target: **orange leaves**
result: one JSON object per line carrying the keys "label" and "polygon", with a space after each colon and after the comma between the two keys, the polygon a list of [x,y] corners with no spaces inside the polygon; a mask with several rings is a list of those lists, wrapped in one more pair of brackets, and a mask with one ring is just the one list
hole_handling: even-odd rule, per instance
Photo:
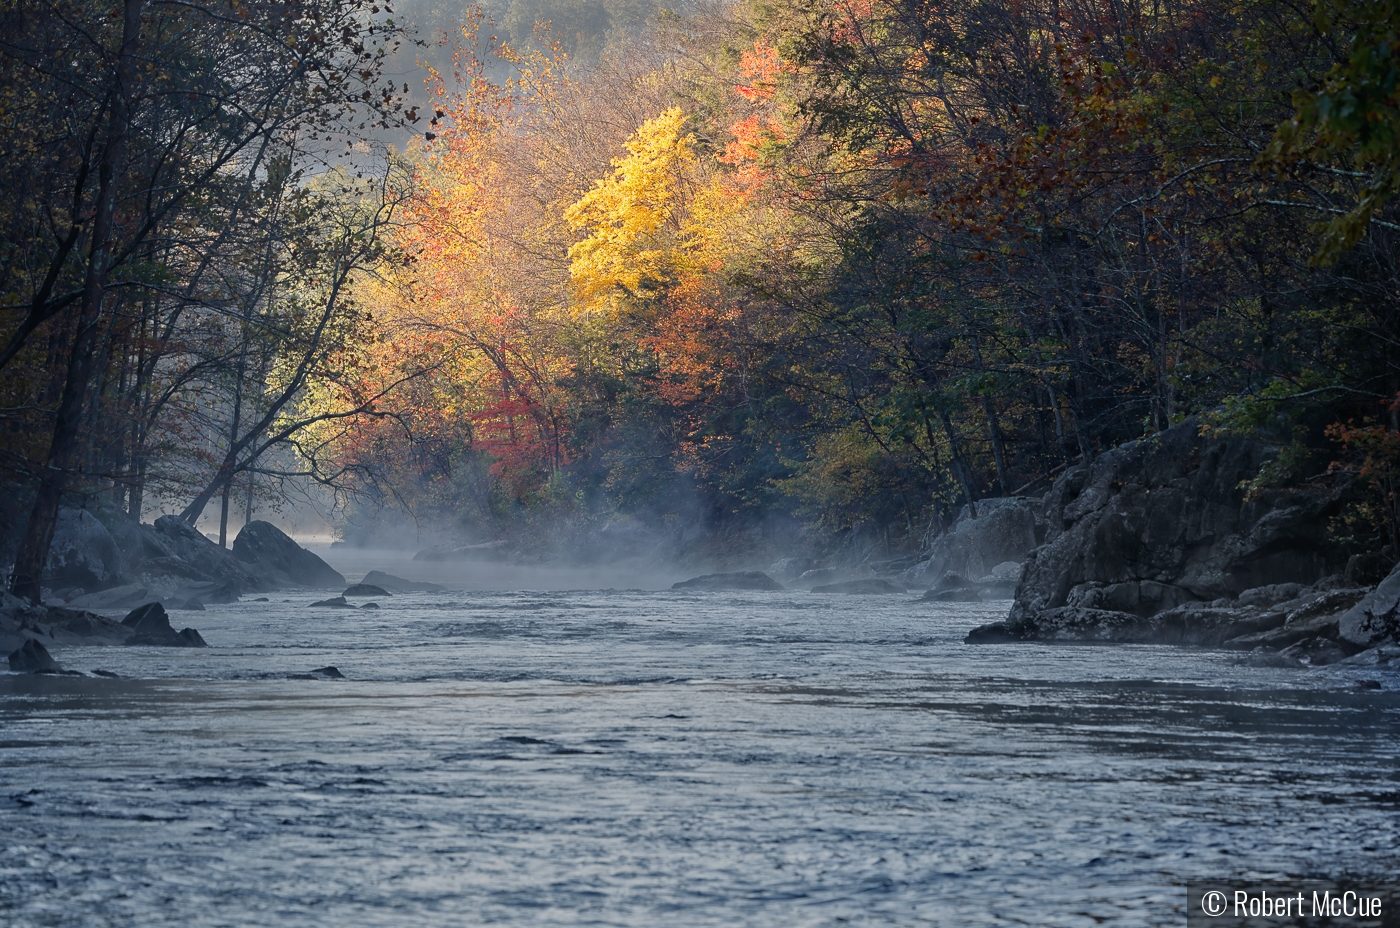
{"label": "orange leaves", "polygon": [[777,48],[760,38],[755,40],[753,49],[742,52],[739,68],[741,74],[747,82],[735,86],[735,91],[742,97],[752,103],[762,103],[772,100],[776,92],[778,79],[781,74],[791,71],[791,66],[781,61]]}

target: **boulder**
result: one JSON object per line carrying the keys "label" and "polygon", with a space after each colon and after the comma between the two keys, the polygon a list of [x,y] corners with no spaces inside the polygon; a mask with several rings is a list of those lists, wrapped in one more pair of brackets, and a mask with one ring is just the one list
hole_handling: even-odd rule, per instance
{"label": "boulder", "polygon": [[310,674],[331,679],[345,679],[344,674],[338,670],[336,666],[326,666],[324,667],[315,669],[309,672]]}
{"label": "boulder", "polygon": [[362,578],[362,583],[374,585],[394,593],[421,592],[442,592],[445,588],[437,584],[404,579],[379,570],[372,570]]}
{"label": "boulder", "polygon": [[1346,642],[1365,648],[1372,648],[1385,643],[1393,644],[1400,640],[1400,564],[1397,564],[1379,585],[1339,618],[1339,637]]}
{"label": "boulder", "polygon": [[999,566],[1008,562],[1019,564],[1039,542],[1044,532],[1041,501],[1032,498],[1010,497],[977,501],[974,507],[965,505],[949,529],[934,539],[924,560],[904,572],[900,578],[912,584],[927,582],[950,571],[969,577],[985,577]]}
{"label": "boulder", "polygon": [[[1247,498],[1241,487],[1277,455],[1275,447],[1243,437],[1203,437],[1198,421],[1189,420],[1144,440],[1130,442],[1063,473],[1043,501],[1040,520],[1045,532],[1044,543],[1028,555],[1008,622],[1035,638],[1033,626],[1044,619],[1055,638],[1067,638],[1080,629],[1093,640],[1143,640],[1156,627],[1174,640],[1199,638],[1171,624],[1202,613],[1182,608],[1201,601],[1228,600],[1251,590],[1251,607],[1297,592],[1290,584],[1312,584],[1342,566],[1329,562],[1325,535],[1328,519],[1338,511],[1341,491],[1329,486],[1266,489]],[[1175,613],[1168,624],[1104,619],[1104,614],[1149,619],[1164,613]],[[1200,630],[1209,639],[1221,629]]]}
{"label": "boulder", "polygon": [[810,591],[814,593],[837,594],[901,594],[906,592],[905,588],[882,579],[868,578],[815,586]]}
{"label": "boulder", "polygon": [[346,601],[345,595],[335,597],[311,603],[309,607],[332,608],[357,608]]}
{"label": "boulder", "polygon": [[122,581],[121,560],[116,542],[105,526],[88,510],[60,509],[45,569],[44,583],[51,588],[72,587],[87,591],[101,590],[119,585]]}
{"label": "boulder", "polygon": [[370,601],[361,605],[359,608],[363,609],[376,610],[381,608],[378,602]]}
{"label": "boulder", "polygon": [[133,636],[133,630],[117,621],[93,612],[62,607],[55,608],[51,607],[39,628],[43,629],[51,639],[58,643],[88,645],[116,645],[125,643]]}
{"label": "boulder", "polygon": [[262,520],[248,523],[241,529],[232,546],[232,555],[250,572],[262,578],[267,578],[281,586],[296,586],[316,589],[343,588],[346,584],[345,578],[319,557],[301,546],[275,526]]}
{"label": "boulder", "polygon": [[35,640],[29,639],[8,655],[9,669],[14,672],[31,673],[58,673],[62,670],[43,645]]}
{"label": "boulder", "polygon": [[207,645],[197,631],[191,628],[185,628],[178,632],[173,629],[163,606],[159,603],[152,603],[137,608],[125,617],[121,624],[133,630],[133,634],[125,643],[129,645],[143,645],[173,647],[206,647]]}
{"label": "boulder", "polygon": [[109,589],[76,597],[66,603],[67,608],[100,612],[111,610],[128,611],[135,607],[155,600],[150,596],[147,586],[140,584],[127,584]]}
{"label": "boulder", "polygon": [[390,596],[392,595],[389,591],[379,586],[362,582],[349,587],[341,594],[346,597],[354,596],[357,597]]}
{"label": "boulder", "polygon": [[196,584],[209,584],[238,593],[271,588],[232,553],[211,541],[182,519],[172,515],[159,517],[147,530],[140,532],[144,556],[140,562],[142,579],[150,585],[168,588],[185,586],[192,582]]}
{"label": "boulder", "polygon": [[673,584],[671,590],[717,591],[743,591],[747,590],[780,591],[784,589],[783,585],[774,580],[765,573],[756,571],[746,571],[703,575]]}

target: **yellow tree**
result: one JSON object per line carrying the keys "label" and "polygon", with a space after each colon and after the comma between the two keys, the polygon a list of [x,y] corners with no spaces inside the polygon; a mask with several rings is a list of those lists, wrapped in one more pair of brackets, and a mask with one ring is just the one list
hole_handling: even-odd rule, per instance
{"label": "yellow tree", "polygon": [[687,170],[695,164],[692,135],[683,134],[685,118],[679,107],[673,107],[641,125],[626,144],[629,155],[613,161],[614,171],[565,211],[565,219],[574,231],[587,231],[588,235],[569,249],[570,271],[575,290],[576,308],[580,313],[617,312],[628,298],[646,299],[674,277],[675,241],[679,219],[677,206]]}

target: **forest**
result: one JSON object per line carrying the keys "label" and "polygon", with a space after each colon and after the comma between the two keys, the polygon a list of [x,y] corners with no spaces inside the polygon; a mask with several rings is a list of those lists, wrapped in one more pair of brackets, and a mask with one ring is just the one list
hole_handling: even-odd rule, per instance
{"label": "forest", "polygon": [[242,522],[312,490],[333,503],[349,542],[406,525],[438,525],[466,540],[510,539],[545,547],[623,519],[724,545],[747,533],[794,532],[815,548],[912,553],[962,508],[988,498],[1042,493],[1065,468],[1198,415],[1204,429],[1258,436],[1282,449],[1257,486],[1344,479],[1351,501],[1330,530],[1343,545],[1400,551],[1400,8],[1396,0],[708,0],[677,8],[565,1],[417,11],[373,0],[4,0],[0,38],[0,166],[9,194],[0,204],[0,550],[14,592],[35,599],[59,509],[71,505],[146,520],[163,511],[208,524],[222,545]]}

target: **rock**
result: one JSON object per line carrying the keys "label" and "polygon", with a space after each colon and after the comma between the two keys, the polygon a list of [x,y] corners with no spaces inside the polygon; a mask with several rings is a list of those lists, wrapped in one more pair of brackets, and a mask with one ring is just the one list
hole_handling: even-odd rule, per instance
{"label": "rock", "polygon": [[136,608],[122,620],[122,624],[133,630],[134,634],[125,643],[129,645],[141,645],[175,647],[206,647],[207,645],[197,631],[191,628],[182,629],[178,634],[171,626],[165,610],[160,603],[152,603]]}
{"label": "rock", "polygon": [[357,608],[347,602],[344,595],[311,603],[309,607],[340,608]]}
{"label": "rock", "polygon": [[1014,584],[1019,581],[1023,567],[1023,561],[1016,560],[1014,561],[1006,561],[996,565],[988,575],[979,580],[983,583],[1010,583]]}
{"label": "rock", "polygon": [[281,585],[318,589],[341,588],[347,585],[344,577],[318,556],[302,547],[278,528],[265,521],[254,521],[246,524],[240,531],[232,547],[233,556],[250,571],[261,577],[272,578]]}
{"label": "rock", "polygon": [[145,558],[143,574],[163,574],[176,581],[172,586],[184,585],[183,580],[232,588],[238,592],[271,588],[253,574],[234,554],[209,540],[186,522],[171,514],[157,519],[146,536],[146,543],[155,551],[164,552]]}
{"label": "rock", "polygon": [[90,591],[100,590],[119,585],[122,581],[120,558],[116,542],[105,526],[88,510],[60,509],[45,568],[45,584],[51,588],[74,587]]}
{"label": "rock", "polygon": [[380,605],[376,602],[371,601],[363,604],[358,608],[365,609],[381,609]]}
{"label": "rock", "polygon": [[811,592],[815,593],[838,594],[880,594],[905,593],[906,589],[882,579],[869,578],[842,582],[832,584],[820,585],[812,588]]}
{"label": "rock", "polygon": [[198,631],[191,627],[187,627],[180,630],[177,636],[179,642],[179,646],[186,647],[195,647],[202,648],[209,647]]}
{"label": "rock", "polygon": [[974,587],[959,587],[950,589],[930,589],[921,597],[921,601],[950,602],[982,602],[982,592]]}
{"label": "rock", "polygon": [[31,639],[9,654],[8,659],[10,670],[15,672],[30,673],[59,673],[61,669],[51,656],[45,647],[36,640]]}
{"label": "rock", "polygon": [[990,644],[1016,642],[1022,640],[1013,631],[1006,622],[994,622],[975,628],[964,638],[964,643],[971,644]]}
{"label": "rock", "polygon": [[1303,589],[1302,585],[1297,583],[1282,583],[1253,588],[1240,593],[1237,601],[1240,606],[1268,606],[1296,598]]}
{"label": "rock", "polygon": [[125,643],[133,636],[133,630],[119,622],[96,613],[66,608],[50,608],[42,626],[54,641],[65,644],[98,645],[116,645]]}
{"label": "rock", "polygon": [[779,591],[784,589],[783,585],[774,580],[765,573],[756,571],[725,573],[704,575],[673,584],[671,590],[721,591],[766,590]]}
{"label": "rock", "polygon": [[965,506],[948,530],[934,539],[925,560],[903,572],[900,578],[914,584],[952,571],[968,577],[985,577],[998,566],[1010,562],[1019,564],[1039,542],[1044,532],[1041,501],[1032,498],[1010,497],[977,501],[973,516],[973,507]]}
{"label": "rock", "polygon": [[171,594],[171,600],[198,601],[202,610],[204,604],[224,604],[238,602],[241,594],[234,583],[220,583],[212,582],[193,583],[182,585]]}
{"label": "rock", "polygon": [[[1277,455],[1273,447],[1247,438],[1203,438],[1194,419],[1145,439],[1126,444],[1065,472],[1055,483],[1042,505],[1045,542],[1028,555],[1008,622],[1029,638],[1038,637],[1034,627],[1045,620],[1050,637],[1067,638],[1080,629],[1092,640],[1141,640],[1155,628],[1169,640],[1185,643],[1211,641],[1230,631],[1234,617],[1185,608],[1201,601],[1228,600],[1249,590],[1251,609],[1295,591],[1289,584],[1312,583],[1334,572],[1324,543],[1327,523],[1340,504],[1340,490],[1329,486],[1264,490],[1247,500],[1240,487]],[[1103,612],[1135,619],[1103,619]],[[1208,623],[1199,628],[1185,627],[1197,620]]]}
{"label": "rock", "polygon": [[445,588],[437,584],[424,582],[407,580],[378,570],[372,570],[362,578],[362,584],[371,584],[394,593],[421,592],[442,592]]}
{"label": "rock", "polygon": [[768,568],[767,573],[772,577],[783,582],[789,582],[798,578],[816,566],[815,560],[809,557],[797,556],[783,558],[775,562]]}
{"label": "rock", "polygon": [[362,582],[354,585],[347,588],[342,595],[346,597],[354,596],[358,597],[379,596],[391,596],[392,594],[387,590],[379,586]]}
{"label": "rock", "polygon": [[1338,663],[1350,666],[1376,666],[1393,664],[1400,669],[1400,646],[1388,645],[1383,645],[1377,647],[1366,649]]}
{"label": "rock", "polygon": [[121,679],[120,675],[114,672],[101,669],[94,669],[92,672],[95,676],[116,679]]}
{"label": "rock", "polygon": [[335,666],[327,666],[310,671],[310,674],[321,676],[334,679],[345,679],[344,674],[338,670]]}
{"label": "rock", "polygon": [[1367,649],[1383,643],[1394,643],[1400,640],[1400,564],[1397,564],[1388,575],[1376,588],[1339,618],[1339,638]]}
{"label": "rock", "polygon": [[1387,553],[1367,553],[1351,555],[1343,572],[1346,581],[1352,585],[1376,585],[1385,578],[1396,565],[1395,558]]}
{"label": "rock", "polygon": [[1353,686],[1359,689],[1368,690],[1381,690],[1382,686],[1379,681],[1371,679],[1359,679],[1354,681]]}
{"label": "rock", "polygon": [[76,597],[66,602],[68,608],[98,612],[110,610],[128,611],[138,606],[155,600],[149,595],[147,586],[140,584],[128,584]]}
{"label": "rock", "polygon": [[1307,666],[1321,666],[1335,663],[1355,654],[1355,648],[1347,649],[1336,641],[1325,637],[1315,637],[1302,640],[1278,652],[1282,657],[1294,659]]}
{"label": "rock", "polygon": [[514,550],[513,546],[507,541],[500,540],[468,545],[441,545],[419,551],[414,555],[413,560],[434,562],[447,561],[472,560],[500,561],[509,559]]}

